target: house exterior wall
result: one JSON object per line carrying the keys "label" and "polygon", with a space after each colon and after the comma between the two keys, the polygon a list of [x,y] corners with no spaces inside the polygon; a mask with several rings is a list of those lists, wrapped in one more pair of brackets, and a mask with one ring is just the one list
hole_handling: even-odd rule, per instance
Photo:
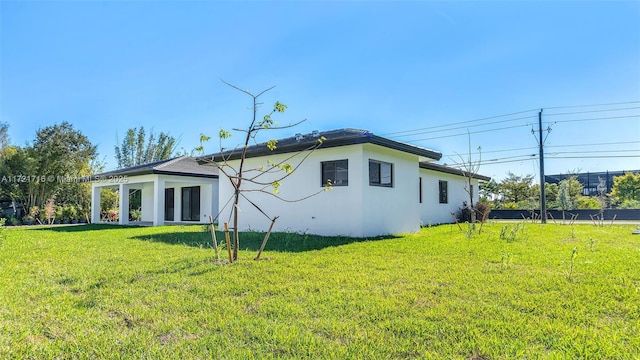
{"label": "house exterior wall", "polygon": [[[364,221],[363,226],[363,235],[370,236],[402,233],[419,231],[420,221],[418,203],[418,156],[370,144],[364,144],[363,149],[362,175]],[[392,187],[373,186],[369,184],[369,160],[380,161],[393,164],[392,173],[393,183]]]}
{"label": "house exterior wall", "polygon": [[[461,176],[430,170],[420,168],[419,173],[422,180],[422,202],[419,206],[420,210],[420,221],[425,225],[433,224],[450,223],[454,222],[449,212],[457,214],[463,206],[463,202],[469,202],[469,196],[465,189],[467,178]],[[447,203],[441,205],[439,195],[439,180],[447,181],[448,195]],[[478,179],[472,179],[474,199],[474,205],[478,200]]]}
{"label": "house exterior wall", "polygon": [[[266,213],[270,216],[279,216],[273,231],[301,232],[322,235],[340,235],[358,237],[365,237],[415,231],[419,230],[419,220],[417,200],[418,157],[398,151],[371,144],[359,144],[316,150],[308,157],[292,175],[282,181],[279,196],[286,199],[297,199],[319,192],[318,194],[300,202],[284,202],[268,194],[249,192],[245,194]],[[321,178],[321,162],[348,160],[348,186],[333,186],[332,190],[322,191]],[[241,231],[250,230],[266,231],[271,222],[246,200],[242,199],[239,204],[240,211],[239,227]],[[394,186],[389,188],[369,186],[369,159],[394,163]],[[221,175],[219,205],[221,209],[232,196],[234,191],[228,180]],[[266,157],[246,158],[245,170],[262,166],[268,168]],[[277,154],[268,157],[271,162],[283,161],[292,154]],[[227,206],[221,216],[220,223],[228,220],[231,207]],[[275,176],[265,177],[264,182],[269,183],[284,173],[279,172]],[[303,156],[299,155],[288,162],[295,166]],[[239,160],[228,163],[236,168],[239,164]],[[242,187],[249,189],[250,184],[245,182]]]}
{"label": "house exterior wall", "polygon": [[142,183],[141,204],[142,211],[141,214],[142,218],[140,219],[143,221],[149,221],[149,222],[153,221],[153,212],[152,210],[154,206],[154,193],[153,182]]}
{"label": "house exterior wall", "polygon": [[[271,217],[279,216],[274,227],[274,231],[296,232],[326,235],[362,236],[362,185],[354,179],[361,177],[362,150],[360,145],[351,145],[342,147],[316,150],[288,177],[282,181],[278,196],[284,199],[292,200],[306,197],[313,194],[318,194],[299,202],[285,202],[270,195],[258,192],[246,192],[247,197]],[[349,186],[336,186],[325,192],[321,184],[321,162],[339,160],[347,159],[349,163]],[[246,200],[241,198],[239,205],[239,227],[241,231],[252,230],[267,231],[271,222]],[[233,196],[233,189],[228,179],[221,173],[219,188],[219,208],[223,209],[228,200]],[[245,170],[261,167],[269,168],[266,156],[245,159]],[[233,226],[233,218],[229,222],[232,202],[221,213],[219,223],[228,222]],[[268,184],[284,174],[280,171],[272,175],[265,175],[259,179]],[[276,154],[268,157],[271,162],[284,161],[293,154]],[[286,161],[294,166],[302,161],[302,156],[298,155],[293,159]],[[244,189],[258,188],[246,182],[242,185]],[[239,160],[229,162],[235,169],[239,164]],[[271,192],[272,188],[267,186],[265,191]],[[246,176],[253,174],[249,171]]]}

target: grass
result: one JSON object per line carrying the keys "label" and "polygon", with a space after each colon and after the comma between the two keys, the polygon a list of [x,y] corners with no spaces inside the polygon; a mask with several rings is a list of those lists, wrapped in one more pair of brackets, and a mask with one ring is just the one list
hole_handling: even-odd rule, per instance
{"label": "grass", "polygon": [[480,235],[468,235],[449,225],[424,229],[418,234],[367,240],[287,234],[273,234],[261,261],[253,261],[264,234],[247,234],[242,242],[241,260],[231,265],[216,264],[208,234],[202,226],[140,227],[91,226],[7,229],[0,249],[0,358],[64,359],[195,358],[227,359],[276,358],[356,358],[361,359],[417,358],[480,359],[544,358],[627,359],[639,356],[640,347],[640,237],[631,234],[632,226],[603,227],[524,224],[509,224],[487,224]]}

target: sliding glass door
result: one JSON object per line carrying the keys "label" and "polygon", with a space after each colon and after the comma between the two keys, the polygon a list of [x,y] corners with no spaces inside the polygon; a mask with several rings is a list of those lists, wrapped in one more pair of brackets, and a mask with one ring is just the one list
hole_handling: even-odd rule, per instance
{"label": "sliding glass door", "polygon": [[200,186],[195,186],[191,187],[182,187],[181,220],[184,221],[200,221]]}

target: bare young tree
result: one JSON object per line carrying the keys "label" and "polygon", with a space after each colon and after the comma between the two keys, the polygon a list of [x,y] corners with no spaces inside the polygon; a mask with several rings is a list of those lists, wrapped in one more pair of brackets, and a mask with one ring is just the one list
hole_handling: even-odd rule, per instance
{"label": "bare young tree", "polygon": [[[474,177],[479,171],[481,162],[481,147],[477,147],[478,155],[478,159],[474,161],[472,158],[471,143],[470,134],[468,137],[468,155],[466,160],[459,154],[457,154],[460,160],[459,164],[461,172],[465,178],[465,184],[464,189],[469,197],[469,201],[467,205],[469,212],[471,226],[473,227],[476,221],[476,208],[474,202],[473,189],[473,185],[472,181]],[[482,217],[485,214],[481,214]]]}
{"label": "bare young tree", "polygon": [[[305,120],[279,127],[273,118],[274,115],[284,113],[288,106],[276,101],[270,112],[260,118],[258,112],[263,103],[259,100],[261,96],[275,87],[271,87],[255,94],[222,80],[224,84],[249,96],[252,102],[251,108],[252,116],[249,126],[243,129],[231,129],[235,132],[243,134],[244,140],[240,148],[225,151],[222,147],[222,141],[232,136],[229,131],[221,130],[218,135],[220,139],[220,153],[207,158],[201,158],[201,161],[213,164],[230,183],[233,189],[233,194],[226,204],[232,203],[229,219],[232,225],[233,235],[233,260],[238,260],[239,240],[239,207],[241,198],[245,200],[271,221],[271,229],[278,217],[267,214],[258,204],[250,199],[248,194],[252,192],[267,194],[285,202],[296,202],[304,200],[328,189],[331,184],[319,191],[297,199],[287,199],[279,196],[279,189],[281,182],[293,174],[315,149],[321,146],[325,138],[320,136],[316,142],[304,150],[293,153],[281,161],[267,161],[267,165],[251,168],[245,168],[245,162],[249,145],[257,145],[256,136],[263,131],[291,128],[304,122]],[[268,140],[265,145],[271,152],[277,149],[277,140]],[[209,136],[201,135],[201,145],[195,150],[203,152],[203,142],[209,140]],[[229,162],[232,157],[239,160],[239,165],[233,167]],[[269,230],[262,245],[261,250],[264,248],[270,232]],[[224,211],[224,207],[220,212]]]}

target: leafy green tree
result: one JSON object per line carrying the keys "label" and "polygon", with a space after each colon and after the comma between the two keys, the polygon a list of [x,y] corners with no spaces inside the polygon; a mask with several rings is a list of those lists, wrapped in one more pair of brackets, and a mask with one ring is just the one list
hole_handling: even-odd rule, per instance
{"label": "leafy green tree", "polygon": [[636,174],[628,172],[621,176],[615,176],[613,179],[613,184],[612,189],[609,195],[616,204],[622,204],[626,202],[640,202],[640,173]]}
{"label": "leafy green tree", "polygon": [[563,180],[559,183],[566,183],[567,193],[569,196],[572,202],[575,202],[578,197],[581,196],[583,188],[584,188],[583,184],[577,179],[577,176],[571,176]]}
{"label": "leafy green tree", "polygon": [[560,181],[555,187],[551,186],[547,198],[547,200],[551,207],[561,210],[570,210],[576,207],[578,199],[582,196],[583,185],[579,182],[575,176],[572,176]]}
{"label": "leafy green tree", "polygon": [[128,129],[127,133],[121,144],[115,146],[115,154],[118,169],[130,167],[162,160],[168,159],[174,156],[178,141],[173,137],[163,132],[156,137],[153,130],[149,132],[148,136],[143,126],[139,128],[132,128]]}
{"label": "leafy green tree", "polygon": [[[56,193],[55,199],[58,204],[68,206],[73,206],[76,208],[79,219],[83,219],[88,222],[90,221],[91,199],[91,184],[88,182],[75,181],[75,177],[69,180],[61,183],[59,188]],[[104,165],[93,160],[92,162],[83,164],[78,173],[79,178],[102,172]]]}
{"label": "leafy green tree", "polygon": [[[546,183],[545,188],[545,192],[547,204],[551,205],[551,207],[553,203],[554,205],[557,200],[558,195],[559,191],[559,185],[555,183]],[[539,189],[539,185],[536,184],[536,186],[535,190],[539,194],[540,190]]]}
{"label": "leafy green tree", "polygon": [[[74,129],[71,124],[64,122],[60,124],[39,129],[32,144],[25,147],[14,146],[3,143],[0,152],[0,197],[8,198],[15,203],[22,203],[25,208],[29,209],[35,206],[42,208],[49,199],[54,198],[60,202],[87,208],[90,195],[89,185],[76,181],[79,176],[90,175],[89,165],[96,156],[96,147],[80,132]],[[6,126],[0,126],[0,133],[6,132]]]}
{"label": "leafy green tree", "polygon": [[28,197],[30,189],[33,186],[30,175],[36,173],[37,163],[36,159],[32,158],[28,149],[10,145],[4,147],[0,152],[0,197],[11,200],[15,204],[23,203]]}
{"label": "leafy green tree", "polygon": [[564,211],[573,209],[573,203],[570,194],[570,190],[568,181],[563,180],[559,183],[559,187],[557,203],[557,207],[564,212]]}
{"label": "leafy green tree", "polygon": [[496,202],[500,201],[501,193],[500,185],[494,180],[496,179],[491,179],[489,182],[481,184],[479,194],[481,201],[486,202],[492,201]]}
{"label": "leafy green tree", "polygon": [[72,182],[84,175],[89,175],[88,171],[89,165],[97,156],[96,146],[91,143],[87,137],[77,130],[67,121],[60,124],[42,128],[37,131],[33,144],[27,149],[30,158],[35,160],[34,171],[30,174],[37,177],[37,181],[30,182],[29,193],[26,202],[27,207],[36,206],[42,207],[49,198],[56,196],[66,183]]}
{"label": "leafy green tree", "polygon": [[532,185],[534,176],[532,175],[521,176],[508,172],[507,177],[500,182],[500,187],[504,201],[509,202],[518,203],[522,201],[529,201],[532,197]]}
{"label": "leafy green tree", "polygon": [[10,141],[8,133],[9,126],[8,124],[4,122],[0,122],[0,151],[6,147],[9,146]]}

